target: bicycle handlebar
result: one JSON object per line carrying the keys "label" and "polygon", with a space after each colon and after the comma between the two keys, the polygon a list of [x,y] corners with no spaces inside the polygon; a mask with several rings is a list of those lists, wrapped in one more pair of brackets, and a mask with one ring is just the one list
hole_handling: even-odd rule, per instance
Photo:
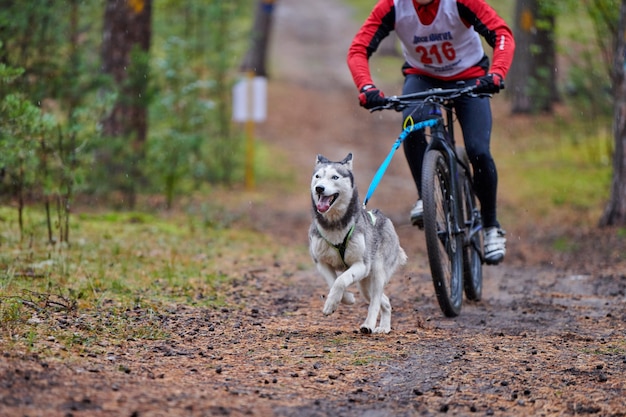
{"label": "bicycle handlebar", "polygon": [[431,89],[420,92],[403,95],[386,97],[385,99],[386,103],[385,105],[372,108],[370,112],[380,111],[386,109],[392,109],[397,111],[401,111],[411,105],[421,102],[443,103],[447,101],[452,100],[461,96],[480,97],[491,97],[492,94],[479,92],[477,86],[464,86],[459,88],[452,88],[448,89],[436,88]]}

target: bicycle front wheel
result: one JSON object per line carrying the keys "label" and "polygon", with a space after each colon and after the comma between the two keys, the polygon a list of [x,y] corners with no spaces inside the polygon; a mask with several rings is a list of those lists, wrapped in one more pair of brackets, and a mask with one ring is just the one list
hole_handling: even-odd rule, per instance
{"label": "bicycle front wheel", "polygon": [[438,303],[445,316],[454,317],[460,313],[463,293],[463,237],[454,226],[457,222],[457,212],[455,198],[452,194],[452,180],[448,162],[441,152],[434,150],[429,150],[424,157],[422,180],[422,197],[424,208],[424,230],[430,267]]}

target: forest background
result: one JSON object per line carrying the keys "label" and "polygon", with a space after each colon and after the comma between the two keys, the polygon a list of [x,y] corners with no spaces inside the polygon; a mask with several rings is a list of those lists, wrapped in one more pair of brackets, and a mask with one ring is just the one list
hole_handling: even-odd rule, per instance
{"label": "forest background", "polygon": [[[21,240],[33,233],[22,217],[26,203],[42,203],[47,213],[47,240],[69,240],[69,213],[77,199],[102,206],[134,208],[138,195],[160,195],[169,209],[177,198],[217,184],[233,185],[243,181],[246,154],[244,131],[231,122],[232,87],[246,69],[265,75],[266,45],[257,43],[260,30],[269,39],[273,1],[238,0],[227,4],[163,1],[110,1],[105,4],[78,0],[56,3],[37,1],[22,3],[7,2],[1,10],[2,110],[0,143],[2,147],[2,202],[6,205],[17,204]],[[593,207],[610,189],[607,176],[614,148],[611,126],[614,106],[612,91],[612,50],[617,33],[617,1],[562,2],[521,0],[502,2],[496,6],[502,14],[519,23],[516,28],[520,45],[511,77],[513,111],[535,114],[548,111],[554,115],[550,129],[558,129],[560,137],[567,137],[579,155],[571,158],[585,158],[600,174],[586,176],[581,190],[566,189],[559,194],[560,184],[551,184],[549,179],[558,176],[535,170],[536,177],[521,179],[523,183],[547,185],[549,190],[535,189],[535,193],[555,192],[553,200]],[[267,172],[267,162],[257,157],[254,171]],[[381,62],[385,71],[397,62],[397,56]],[[369,6],[357,6],[359,20],[365,17]],[[52,221],[52,209],[57,208],[56,226]],[[587,195],[586,201],[576,199],[575,195]],[[565,108],[568,114],[554,110]]]}

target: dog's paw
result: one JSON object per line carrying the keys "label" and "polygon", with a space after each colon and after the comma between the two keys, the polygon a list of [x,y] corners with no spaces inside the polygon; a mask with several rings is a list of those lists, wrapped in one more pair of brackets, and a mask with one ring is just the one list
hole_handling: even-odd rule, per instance
{"label": "dog's paw", "polygon": [[389,327],[376,327],[373,332],[373,333],[378,334],[388,334],[391,332],[391,328]]}
{"label": "dog's paw", "polygon": [[372,334],[373,332],[371,328],[367,326],[363,325],[360,328],[360,332],[363,334]]}
{"label": "dog's paw", "polygon": [[323,313],[326,315],[330,315],[336,311],[340,303],[345,296],[343,289],[338,289],[337,285],[334,285],[331,289],[328,295],[324,306]]}
{"label": "dog's paw", "polygon": [[333,314],[336,310],[338,306],[338,302],[332,302],[331,298],[326,300],[323,310],[323,314],[327,316]]}
{"label": "dog's paw", "polygon": [[344,292],[341,302],[342,303],[348,305],[353,305],[355,302],[355,297],[353,293],[345,291],[347,292]]}
{"label": "dog's paw", "polygon": [[387,334],[391,332],[391,328],[389,327],[377,327],[373,329],[370,327],[366,325],[362,325],[360,328],[360,332],[363,334]]}

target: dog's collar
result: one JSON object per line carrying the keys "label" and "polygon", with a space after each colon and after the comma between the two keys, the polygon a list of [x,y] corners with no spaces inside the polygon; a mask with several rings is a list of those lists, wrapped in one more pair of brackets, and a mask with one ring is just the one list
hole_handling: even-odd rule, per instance
{"label": "dog's collar", "polygon": [[317,228],[320,235],[329,245],[335,248],[338,252],[345,267],[348,268],[348,266],[345,260],[345,254],[347,247],[349,241],[353,233],[355,228],[355,224],[353,224],[348,231],[342,242],[338,244],[335,244],[331,242],[323,235],[319,229],[319,225]]}

